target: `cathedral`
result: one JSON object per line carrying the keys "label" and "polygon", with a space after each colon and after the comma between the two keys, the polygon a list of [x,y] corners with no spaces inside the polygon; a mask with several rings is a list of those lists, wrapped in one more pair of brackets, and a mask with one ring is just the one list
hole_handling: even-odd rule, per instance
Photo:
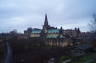
{"label": "cathedral", "polygon": [[63,30],[61,26],[60,30],[59,28],[50,26],[48,22],[47,14],[45,14],[45,19],[44,24],[42,28],[43,29],[35,28],[28,28],[28,29],[24,31],[24,34],[31,38],[40,38],[44,40],[45,40],[46,45],[57,46],[65,47],[68,46],[72,46],[73,44],[73,42],[71,38],[74,37],[78,37],[80,33],[80,32],[79,28],[75,28],[74,30],[70,29],[66,30]]}

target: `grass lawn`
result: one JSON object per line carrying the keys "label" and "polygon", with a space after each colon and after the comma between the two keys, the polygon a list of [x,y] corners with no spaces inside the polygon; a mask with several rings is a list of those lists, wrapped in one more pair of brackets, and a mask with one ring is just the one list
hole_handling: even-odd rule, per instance
{"label": "grass lawn", "polygon": [[58,63],[62,63],[64,60],[71,59],[73,57],[69,56],[61,56]]}
{"label": "grass lawn", "polygon": [[[92,54],[87,54],[83,56],[76,61],[72,61],[71,63],[83,63],[95,57],[96,57],[96,53],[90,53]],[[96,61],[94,62],[95,63],[96,63]],[[77,56],[77,58],[78,58],[78,57]],[[93,62],[92,61],[92,63],[93,63]]]}
{"label": "grass lawn", "polygon": [[[91,60],[91,59],[96,57],[96,53],[89,53],[91,54],[87,54],[85,55],[80,57],[76,57],[66,56],[61,56],[58,63],[62,63],[64,60],[71,59],[75,59],[71,62],[69,63],[83,63],[89,60]],[[96,63],[96,61],[91,62],[94,63]]]}

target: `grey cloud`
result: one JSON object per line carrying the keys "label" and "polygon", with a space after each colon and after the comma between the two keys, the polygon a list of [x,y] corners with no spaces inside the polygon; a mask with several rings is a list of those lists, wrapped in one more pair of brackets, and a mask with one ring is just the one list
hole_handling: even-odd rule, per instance
{"label": "grey cloud", "polygon": [[[0,25],[2,29],[0,30],[3,31],[8,31],[9,29],[11,30],[15,28],[19,30],[19,31],[23,31],[25,28],[30,27],[37,27],[41,28],[43,24],[44,18],[44,14],[47,13],[48,15],[50,25],[60,27],[58,26],[62,26],[61,25],[66,27],[67,28],[72,28],[76,27],[79,23],[81,25],[77,27],[80,27],[82,31],[88,30],[87,29],[87,25],[92,18],[91,16],[94,11],[95,13],[96,9],[95,7],[96,5],[96,0],[1,0],[0,3],[0,19],[1,25]],[[16,18],[16,17],[24,19],[24,21],[23,21],[19,19],[9,20],[12,18]],[[18,24],[19,28],[16,27]],[[84,25],[85,29],[83,27]],[[75,24],[76,26],[74,26]],[[22,23],[23,22],[25,23]],[[7,24],[9,25],[6,25]]]}

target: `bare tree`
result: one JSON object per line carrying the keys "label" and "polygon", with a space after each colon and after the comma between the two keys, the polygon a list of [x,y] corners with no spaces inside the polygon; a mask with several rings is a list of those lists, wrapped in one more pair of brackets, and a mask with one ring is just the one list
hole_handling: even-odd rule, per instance
{"label": "bare tree", "polygon": [[93,14],[93,19],[89,25],[90,27],[90,31],[94,33],[96,33],[96,14]]}
{"label": "bare tree", "polygon": [[91,40],[96,40],[96,14],[94,13],[93,15],[93,19],[89,25],[91,34],[89,34]]}

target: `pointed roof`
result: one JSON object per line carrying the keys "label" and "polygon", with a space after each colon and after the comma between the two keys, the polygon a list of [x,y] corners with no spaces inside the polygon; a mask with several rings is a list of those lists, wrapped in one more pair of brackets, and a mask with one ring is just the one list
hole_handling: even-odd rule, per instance
{"label": "pointed roof", "polygon": [[63,31],[62,26],[59,31],[60,34],[63,34]]}
{"label": "pointed roof", "polygon": [[59,30],[59,33],[58,38],[65,38],[65,35],[64,37],[62,26]]}
{"label": "pointed roof", "polygon": [[47,14],[45,14],[45,20],[44,25],[48,26],[48,21]]}

